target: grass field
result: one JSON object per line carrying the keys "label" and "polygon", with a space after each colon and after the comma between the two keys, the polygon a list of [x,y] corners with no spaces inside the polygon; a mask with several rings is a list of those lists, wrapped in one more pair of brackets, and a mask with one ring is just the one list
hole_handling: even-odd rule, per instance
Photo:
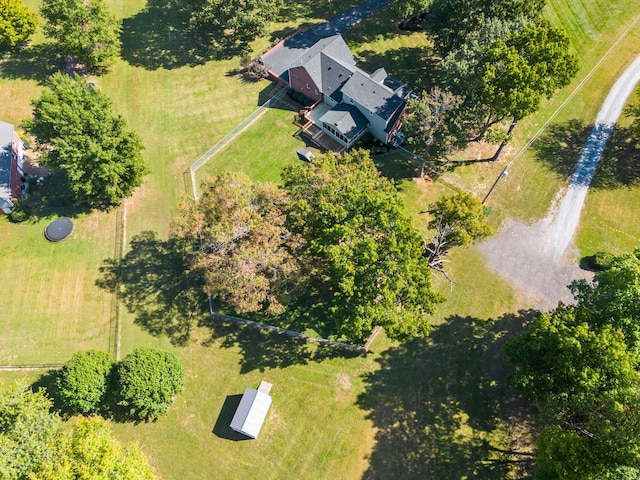
{"label": "grass field", "polygon": [[115,240],[115,224],[113,215],[103,214],[74,217],[75,231],[67,240],[56,244],[47,242],[43,237],[43,230],[51,218],[43,218],[35,223],[14,225],[9,223],[6,218],[0,218],[0,276],[4,293],[0,313],[0,364],[41,363],[64,363],[77,349],[90,348],[109,350],[112,297],[94,285],[102,258],[113,255]]}
{"label": "grass field", "polygon": [[[573,83],[544,103],[539,111],[520,122],[514,133],[514,137],[506,154],[498,164],[459,168],[455,173],[484,195],[502,169],[545,122],[554,117],[549,126],[561,126],[576,120],[587,126],[592,122],[609,89],[617,77],[636,55],[640,32],[640,22],[636,23],[624,39],[609,55],[585,84],[578,89],[579,84],[634,21],[640,12],[637,3],[629,0],[610,1],[596,0],[573,2],[557,0],[548,2],[547,14],[552,21],[563,28],[569,34],[572,45],[579,55],[580,70]],[[498,185],[489,201],[504,218],[514,217],[529,221],[541,218],[545,215],[555,195],[568,181],[571,171],[566,165],[574,165],[579,155],[579,150],[572,152],[575,157],[567,158],[559,155],[568,153],[557,151],[555,156],[545,156],[538,147],[542,141],[562,142],[564,139],[551,139],[543,134],[510,169],[509,181]],[[570,102],[559,109],[562,104],[578,88]],[[576,141],[581,144],[588,134],[587,130],[582,138]],[[603,8],[607,11],[606,15],[601,14]]]}
{"label": "grass field", "polygon": [[[238,137],[196,172],[196,178],[199,186],[201,180],[207,176],[219,174],[223,171],[242,171],[256,181],[280,182],[280,173],[287,164],[297,161],[296,150],[305,144],[299,137],[294,136],[298,129],[294,122],[294,113],[288,109],[275,107],[268,110],[254,123],[248,126],[246,130],[240,133]],[[309,147],[317,153],[316,149]]]}
{"label": "grass field", "polygon": [[[154,338],[138,312],[121,309],[121,351],[123,355],[142,344],[172,349],[185,364],[188,385],[164,419],[152,424],[113,424],[119,439],[139,442],[159,475],[164,479],[249,478],[337,478],[524,478],[531,463],[528,414],[504,385],[507,370],[500,360],[499,343],[531,315],[505,282],[486,270],[479,252],[471,249],[452,252],[451,270],[455,285],[439,280],[436,287],[449,298],[436,313],[432,338],[399,345],[380,337],[367,357],[347,358],[253,331],[208,324],[200,311],[186,327],[192,336],[178,347],[164,333]],[[221,58],[203,63],[182,54],[189,42],[177,30],[171,39],[157,34],[173,26],[170,12],[147,7],[142,0],[116,0],[109,3],[124,20],[124,57],[109,74],[95,80],[143,139],[151,172],[145,183],[126,204],[126,253],[131,252],[131,238],[145,231],[155,232],[157,243],[165,239],[176,204],[190,189],[184,178],[185,169],[265,100],[267,83],[245,81],[238,73],[238,58]],[[108,349],[112,294],[96,286],[102,261],[114,257],[116,212],[77,216],[73,237],[55,246],[40,238],[47,219],[18,226],[0,218],[0,278],[8,294],[0,298],[0,363],[63,363],[76,349]],[[303,144],[294,136],[293,112],[273,108],[198,171],[198,178],[230,168],[243,170],[257,180],[278,181],[281,167],[295,160],[294,151]],[[512,216],[531,220],[543,216],[557,190],[566,182],[572,159],[553,160],[560,152],[533,146],[513,167],[508,182],[499,185],[491,199],[493,224]],[[566,2],[549,1],[548,16],[567,29],[581,58],[583,77],[640,12],[635,0]],[[388,21],[389,13],[381,11],[346,35],[361,64],[372,70],[380,65],[418,89],[429,84],[429,68],[421,63],[426,49],[422,35],[399,33]],[[628,249],[640,236],[638,189],[622,185],[590,194],[578,245],[586,251]],[[52,69],[41,35],[30,49],[0,63],[0,95],[0,118],[16,124],[30,115],[29,102],[38,95],[39,84]],[[636,53],[640,31],[637,26],[555,119],[552,133],[579,138],[616,76]],[[257,385],[262,378],[274,383],[274,405],[259,441],[235,441],[224,425],[245,387]],[[425,209],[439,194],[452,191],[446,183],[413,181],[402,161],[390,155],[377,158],[383,172],[398,181],[408,210],[421,230],[426,231]],[[294,6],[269,37],[254,43],[258,53],[302,23],[316,23],[356,2],[325,2]],[[540,112],[520,124],[509,150],[513,156],[579,83],[579,79],[544,105]],[[454,178],[484,193],[507,161],[508,155],[499,163],[455,170]],[[155,320],[169,324],[183,320],[170,303],[156,305]],[[22,374],[3,371],[0,380],[10,380]],[[540,137],[551,148],[558,138]],[[149,281],[150,270],[139,276]]]}

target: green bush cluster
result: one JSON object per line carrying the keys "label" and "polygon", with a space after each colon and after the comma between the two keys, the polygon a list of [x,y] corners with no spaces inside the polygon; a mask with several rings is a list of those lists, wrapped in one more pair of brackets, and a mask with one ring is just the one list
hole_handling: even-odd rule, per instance
{"label": "green bush cluster", "polygon": [[313,105],[315,101],[307,97],[303,94],[300,92],[293,90],[291,90],[288,94],[293,100],[302,105],[306,107]]}
{"label": "green bush cluster", "polygon": [[16,199],[17,200],[13,200],[14,206],[9,216],[10,220],[15,223],[20,223],[25,221],[29,219],[33,212],[31,208],[23,203]]}
{"label": "green bush cluster", "polygon": [[118,406],[125,407],[125,416],[135,420],[155,420],[166,413],[174,398],[184,387],[184,374],[182,366],[178,358],[170,352],[153,348],[141,347],[133,351],[120,362],[115,362],[109,353],[95,350],[76,352],[64,366],[57,380],[59,399],[73,411],[83,413],[114,413]]}

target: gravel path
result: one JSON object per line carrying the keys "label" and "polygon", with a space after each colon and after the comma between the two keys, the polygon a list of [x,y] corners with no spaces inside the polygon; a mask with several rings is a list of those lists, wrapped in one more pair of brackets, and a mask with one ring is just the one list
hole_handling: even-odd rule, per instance
{"label": "gravel path", "polygon": [[596,118],[594,126],[586,142],[567,189],[559,194],[556,201],[545,218],[532,225],[527,225],[513,220],[508,223],[499,235],[479,245],[490,267],[518,287],[523,296],[537,308],[544,311],[555,308],[559,300],[570,304],[572,298],[566,286],[574,279],[589,278],[590,274],[580,269],[576,262],[577,252],[570,246],[579,223],[582,208],[599,159],[627,100],[640,79],[640,57],[638,57],[619,78],[607,96]]}

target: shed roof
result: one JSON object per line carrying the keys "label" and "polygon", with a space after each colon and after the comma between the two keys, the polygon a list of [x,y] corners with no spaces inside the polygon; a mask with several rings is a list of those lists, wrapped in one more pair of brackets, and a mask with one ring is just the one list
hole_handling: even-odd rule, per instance
{"label": "shed roof", "polygon": [[267,394],[262,391],[250,388],[246,388],[239,405],[230,424],[232,429],[247,436],[256,439],[259,434],[267,414],[272,402],[272,398]]}

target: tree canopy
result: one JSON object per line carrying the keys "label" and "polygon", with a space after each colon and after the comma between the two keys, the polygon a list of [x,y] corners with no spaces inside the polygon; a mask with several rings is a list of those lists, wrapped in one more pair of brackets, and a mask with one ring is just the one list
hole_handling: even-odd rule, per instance
{"label": "tree canopy", "polygon": [[477,197],[471,193],[462,191],[452,195],[444,195],[432,204],[429,209],[430,218],[429,227],[435,229],[440,225],[449,225],[451,228],[447,236],[446,241],[449,246],[467,246],[475,240],[489,236],[493,234],[493,229],[485,220],[485,208]]}
{"label": "tree canopy", "polygon": [[402,338],[427,334],[429,330],[428,315],[441,299],[431,288],[429,267],[422,261],[424,242],[405,213],[396,188],[390,181],[380,176],[367,152],[360,150],[339,156],[328,154],[310,164],[297,164],[288,166],[283,173],[284,187],[290,198],[286,208],[290,231],[304,239],[310,259],[310,280],[316,297],[325,310],[331,331],[338,336],[352,340],[362,340],[369,335],[375,325],[383,326],[391,338]]}
{"label": "tree canopy", "polygon": [[543,428],[538,441],[538,465],[536,479],[584,479],[609,478],[616,471],[631,475],[640,467],[640,357],[638,337],[640,290],[640,261],[636,253],[612,257],[607,270],[596,274],[592,283],[584,281],[574,283],[572,287],[577,304],[569,306],[560,305],[554,312],[541,315],[520,335],[505,344],[505,357],[517,367],[510,381],[528,400],[540,403]]}
{"label": "tree canopy", "polygon": [[577,62],[575,56],[569,53],[569,38],[560,30],[542,23],[526,25],[521,31],[513,33],[504,40],[498,39],[485,53],[481,83],[481,93],[482,103],[494,110],[493,116],[498,119],[511,118],[517,121],[538,110],[542,96],[549,97],[558,89],[566,86],[577,72]]}
{"label": "tree canopy", "polygon": [[43,389],[35,392],[18,383],[0,387],[0,477],[5,480],[37,479],[42,480],[105,480],[110,479],[133,480],[151,480],[155,478],[139,448],[135,445],[124,446],[112,437],[108,424],[101,417],[77,418],[70,430],[63,427],[60,417],[50,411],[52,404]]}
{"label": "tree canopy", "polygon": [[191,13],[190,24],[192,30],[197,34],[207,39],[214,44],[221,45],[228,44],[245,46],[257,37],[266,33],[269,23],[275,19],[283,4],[283,0],[196,0],[187,4]]}
{"label": "tree canopy", "polygon": [[3,0],[0,4],[0,49],[4,46],[12,47],[27,40],[36,30],[38,23],[38,19],[37,14],[24,5],[21,0]]}
{"label": "tree canopy", "polygon": [[219,176],[206,179],[202,182],[202,193],[196,205],[190,201],[183,204],[173,224],[172,237],[179,249],[187,252],[192,270],[206,279],[206,292],[231,307],[238,313],[255,312],[259,311],[269,314],[280,314],[300,289],[298,270],[301,260],[300,239],[285,228],[285,215],[282,209],[287,200],[285,192],[271,183],[253,183],[246,175],[239,173],[226,173]]}
{"label": "tree canopy", "polygon": [[110,388],[111,376],[114,360],[108,352],[95,350],[76,352],[64,366],[57,379],[58,392],[61,399],[66,405],[79,412],[86,413],[98,411],[104,406],[107,394]]}
{"label": "tree canopy", "polygon": [[532,22],[522,17],[511,19],[490,19],[477,31],[469,33],[461,45],[447,52],[441,66],[441,80],[446,87],[461,98],[461,106],[455,112],[464,137],[469,141],[484,140],[492,127],[506,121],[511,122],[508,131],[502,136],[503,140],[493,159],[497,159],[518,121],[538,110],[542,99],[551,97],[557,90],[567,86],[577,71],[576,57],[569,50],[569,38],[560,30],[542,21]]}
{"label": "tree canopy", "polygon": [[0,477],[9,480],[29,478],[30,474],[37,474],[44,462],[56,455],[59,449],[58,440],[60,429],[60,419],[55,415],[49,414],[52,403],[43,390],[35,392],[28,390],[22,385],[15,383],[0,389]]}
{"label": "tree canopy", "polygon": [[129,354],[118,364],[116,372],[116,381],[120,399],[118,403],[127,408],[130,416],[142,420],[154,420],[166,414],[176,395],[181,392],[184,386],[184,372],[180,361],[173,353],[163,350],[144,347],[139,347]]}
{"label": "tree canopy", "polygon": [[24,123],[27,131],[35,136],[38,145],[45,156],[46,163],[50,168],[62,170],[67,176],[77,202],[95,206],[118,205],[122,198],[130,196],[135,188],[140,186],[147,169],[141,154],[143,147],[141,140],[136,133],[128,129],[124,117],[113,113],[111,100],[80,76],[70,77],[61,73],[56,73],[50,77],[39,98],[33,101],[33,118]]}
{"label": "tree canopy", "polygon": [[403,130],[407,136],[407,143],[421,150],[424,162],[439,160],[449,154],[453,148],[464,143],[463,133],[454,111],[462,103],[462,98],[435,86],[429,93],[425,92],[418,98],[410,100],[407,105],[404,117]]}
{"label": "tree canopy", "polygon": [[90,71],[95,73],[99,73],[109,68],[120,55],[120,42],[121,24],[109,10],[105,0],[44,0],[40,11],[45,20],[44,31],[47,36],[57,41],[64,53],[70,57],[74,57]]}
{"label": "tree canopy", "polygon": [[452,50],[459,48],[466,40],[467,36],[482,29],[483,25],[491,19],[500,20],[511,20],[521,17],[532,20],[539,19],[547,0],[434,0],[427,16],[426,28],[435,37],[435,45],[442,56]]}

